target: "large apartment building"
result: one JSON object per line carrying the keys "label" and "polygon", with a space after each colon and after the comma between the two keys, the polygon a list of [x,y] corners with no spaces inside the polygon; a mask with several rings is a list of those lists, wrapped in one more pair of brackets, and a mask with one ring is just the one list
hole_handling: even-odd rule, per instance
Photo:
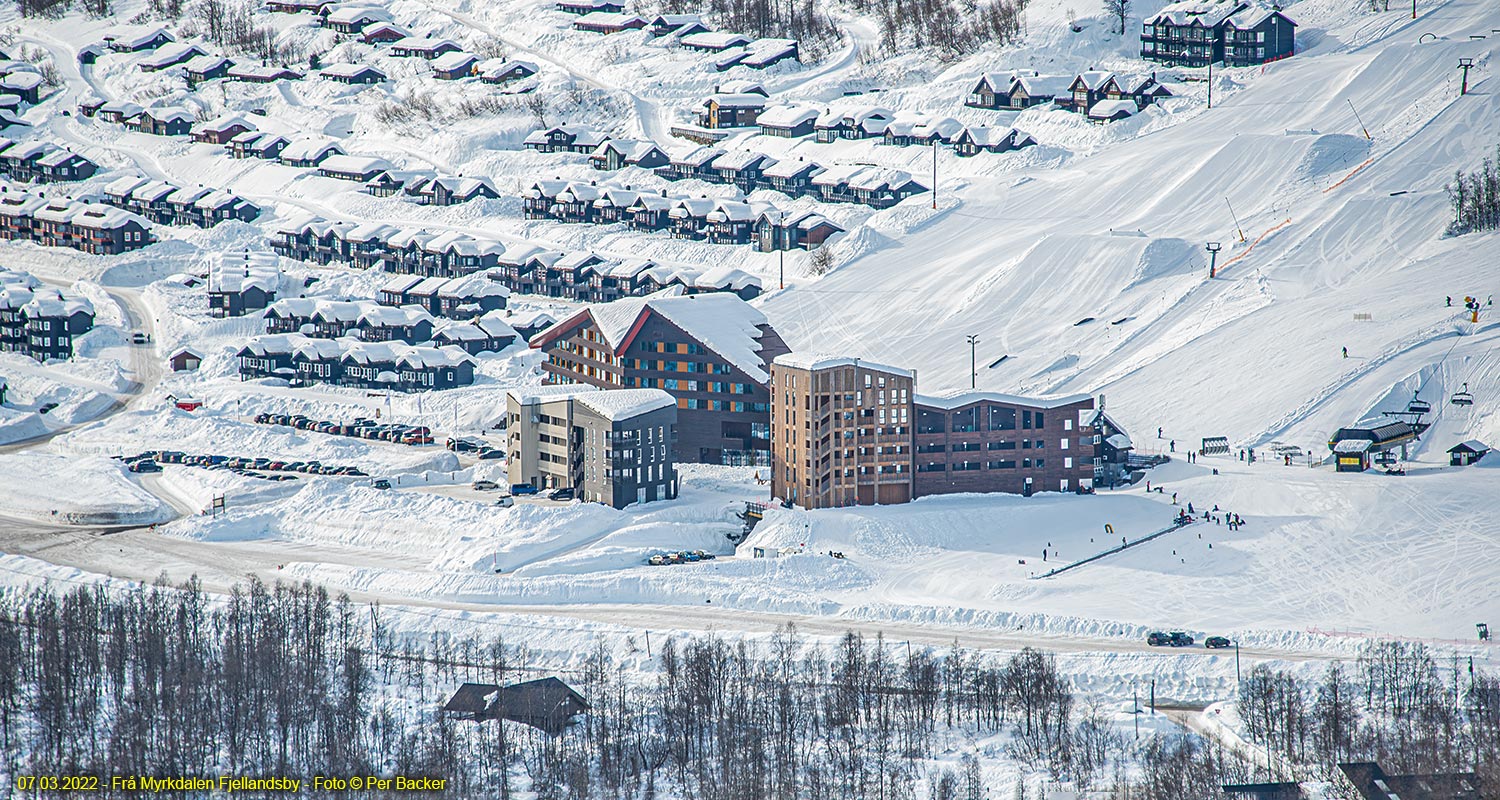
{"label": "large apartment building", "polygon": [[578,499],[622,508],[632,503],[676,498],[678,486],[674,457],[677,417],[676,403],[670,395],[660,389],[626,389],[606,391],[586,386],[546,386],[507,394],[509,475],[511,484],[528,484],[541,488],[573,488]]}
{"label": "large apartment building", "polygon": [[675,400],[678,414],[678,459],[687,462],[739,465],[770,464],[770,399],[768,385],[771,360],[789,350],[762,313],[731,293],[631,298],[589,306],[538,335],[530,345],[545,352],[548,384],[587,384],[609,389],[650,388],[666,390]]}
{"label": "large apartment building", "polygon": [[1201,67],[1217,62],[1230,67],[1249,66],[1271,62],[1294,54],[1296,24],[1276,7],[1243,0],[1187,0],[1170,4],[1143,22],[1141,55],[1144,59],[1178,66]]}
{"label": "large apartment building", "polygon": [[1092,488],[1095,471],[1094,430],[1086,425],[1092,420],[1093,399],[1085,394],[1054,399],[1028,398],[991,392],[973,391],[916,397],[914,486],[916,496],[963,492],[1002,492],[1028,495],[1040,491],[1070,492]]}
{"label": "large apartment building", "polygon": [[1001,492],[1028,495],[1042,491],[1088,491],[1107,467],[1102,461],[1093,399],[1087,395],[1042,399],[979,391],[919,396],[914,371],[838,356],[791,354],[778,357],[772,365],[772,495],[805,508],[898,503],[929,495],[965,492]]}
{"label": "large apartment building", "polygon": [[772,495],[806,508],[905,503],[913,499],[913,468],[914,372],[844,357],[784,353],[772,363]]}

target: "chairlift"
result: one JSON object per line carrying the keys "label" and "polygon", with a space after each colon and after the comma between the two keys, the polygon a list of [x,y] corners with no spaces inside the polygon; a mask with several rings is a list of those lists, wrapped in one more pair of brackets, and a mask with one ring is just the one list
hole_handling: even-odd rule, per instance
{"label": "chairlift", "polygon": [[1451,400],[1452,405],[1471,406],[1473,403],[1473,396],[1467,389],[1467,383],[1465,382],[1460,391],[1453,394]]}
{"label": "chairlift", "polygon": [[1406,409],[1407,413],[1418,415],[1424,415],[1431,412],[1431,404],[1427,401],[1419,399],[1414,397],[1408,404]]}

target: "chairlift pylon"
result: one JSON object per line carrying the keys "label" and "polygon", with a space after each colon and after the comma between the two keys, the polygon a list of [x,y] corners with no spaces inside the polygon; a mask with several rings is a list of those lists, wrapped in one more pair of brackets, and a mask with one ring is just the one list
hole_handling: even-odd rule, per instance
{"label": "chairlift pylon", "polygon": [[1459,392],[1455,392],[1451,398],[1452,405],[1471,406],[1473,403],[1473,397],[1467,388],[1467,382],[1465,382]]}

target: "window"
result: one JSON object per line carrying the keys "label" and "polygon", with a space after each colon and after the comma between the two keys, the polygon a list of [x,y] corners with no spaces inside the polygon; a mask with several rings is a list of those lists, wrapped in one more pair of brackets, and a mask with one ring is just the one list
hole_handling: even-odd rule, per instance
{"label": "window", "polygon": [[1070,469],[1074,466],[1072,457],[1066,457],[1064,460],[1064,468]]}
{"label": "window", "polygon": [[1073,428],[1073,423],[1072,419],[1064,419],[1064,431],[1071,431]]}
{"label": "window", "polygon": [[1060,440],[1060,449],[1066,450],[1069,449],[1070,440],[1065,437]]}

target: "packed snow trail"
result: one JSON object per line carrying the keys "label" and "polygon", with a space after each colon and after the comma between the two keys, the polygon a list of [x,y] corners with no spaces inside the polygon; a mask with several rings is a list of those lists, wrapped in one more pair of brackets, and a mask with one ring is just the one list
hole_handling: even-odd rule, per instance
{"label": "packed snow trail", "polygon": [[[853,618],[771,613],[725,607],[635,604],[532,605],[475,602],[423,595],[379,594],[331,587],[332,592],[348,594],[354,602],[432,609],[511,614],[553,620],[561,631],[569,619],[656,631],[715,631],[773,632],[791,623],[804,633],[837,637],[850,630],[872,636],[882,633],[888,640],[1013,652],[1025,647],[1072,653],[1135,653],[1163,657],[1222,658],[1224,654],[1202,648],[1152,648],[1142,641],[1046,635],[1021,631],[876,621]],[[326,548],[279,541],[268,547],[250,543],[205,544],[165,536],[144,528],[123,529],[46,526],[0,518],[0,541],[5,541],[7,553],[101,575],[148,583],[165,573],[174,584],[196,575],[208,591],[224,594],[252,575],[270,583],[285,578],[284,567],[305,557],[327,558]],[[1347,655],[1332,651],[1241,648],[1243,660],[1323,661],[1345,659]],[[371,567],[401,568],[414,566],[412,559],[350,548],[339,555],[341,559]],[[5,564],[0,558],[0,571],[25,576],[24,560]]]}

